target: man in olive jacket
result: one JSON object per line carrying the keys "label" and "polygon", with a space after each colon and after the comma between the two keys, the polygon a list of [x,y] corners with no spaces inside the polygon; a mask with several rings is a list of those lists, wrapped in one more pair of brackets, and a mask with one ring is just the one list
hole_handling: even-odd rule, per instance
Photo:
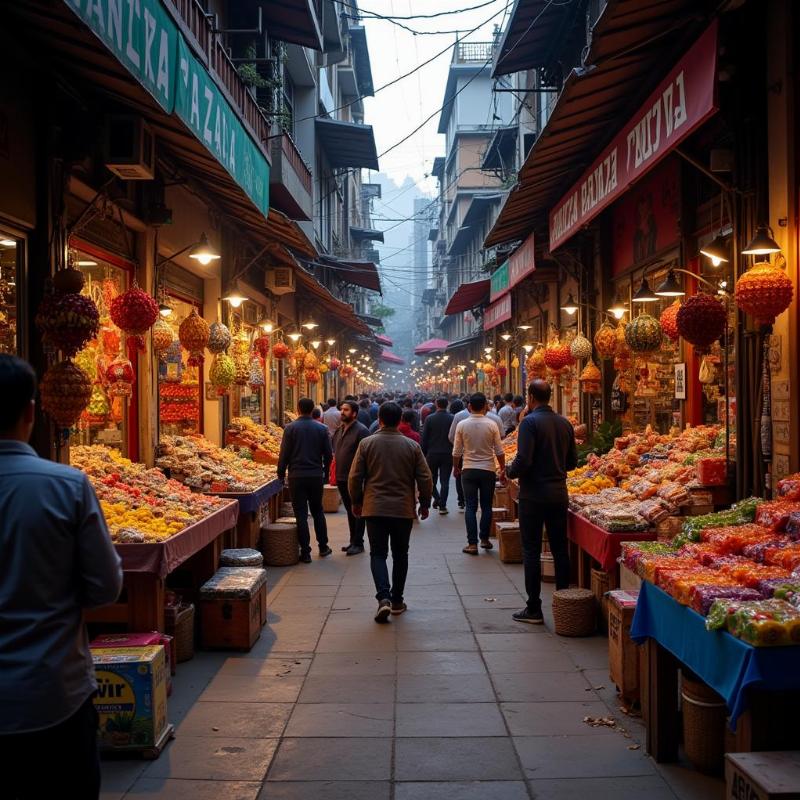
{"label": "man in olive jacket", "polygon": [[[416,513],[416,487],[419,497],[419,517],[427,519],[432,493],[432,477],[419,444],[397,431],[403,411],[396,403],[386,402],[379,409],[379,431],[360,442],[349,474],[348,485],[354,514],[365,517],[370,545],[371,569],[376,588],[378,607],[375,622],[386,623],[391,614],[402,614],[406,609],[403,594],[408,571],[408,552],[411,532]],[[392,579],[390,584],[387,562],[390,543],[393,557]]]}

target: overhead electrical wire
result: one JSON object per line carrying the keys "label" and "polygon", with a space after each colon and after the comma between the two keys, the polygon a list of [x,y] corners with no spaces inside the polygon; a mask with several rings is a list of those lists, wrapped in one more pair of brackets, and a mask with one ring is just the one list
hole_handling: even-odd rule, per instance
{"label": "overhead electrical wire", "polygon": [[362,9],[358,6],[345,0],[339,0],[340,5],[356,10],[360,15],[378,19],[393,19],[404,20],[431,19],[451,15],[465,13],[483,8],[497,2],[497,0],[486,0],[482,3],[474,6],[437,12],[431,14],[389,15],[385,15],[370,10]]}

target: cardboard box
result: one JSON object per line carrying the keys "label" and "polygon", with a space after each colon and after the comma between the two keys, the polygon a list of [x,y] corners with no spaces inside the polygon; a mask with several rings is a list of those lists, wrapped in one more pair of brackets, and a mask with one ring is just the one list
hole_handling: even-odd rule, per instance
{"label": "cardboard box", "polygon": [[107,648],[119,648],[140,647],[160,644],[164,646],[167,666],[167,694],[171,696],[172,688],[172,677],[176,671],[176,653],[174,637],[167,634],[158,632],[132,633],[120,633],[99,635],[90,642],[90,649]]}
{"label": "cardboard box", "polygon": [[638,591],[641,586],[642,580],[631,570],[623,564],[620,564],[620,589],[627,590],[634,590]]}
{"label": "cardboard box", "polygon": [[776,751],[772,752],[738,753],[726,755],[725,773],[726,777],[726,800],[800,800],[800,751]]}
{"label": "cardboard box", "polygon": [[136,750],[157,747],[167,727],[167,672],[165,649],[162,645],[149,645],[140,647],[118,647],[92,648],[92,655],[99,692],[93,700],[99,716],[98,738],[101,749],[116,751]]}
{"label": "cardboard box", "polygon": [[640,696],[639,675],[639,647],[630,639],[630,628],[638,597],[638,590],[619,590],[607,592],[609,659],[609,676],[616,685],[621,695],[628,701],[638,701]]}

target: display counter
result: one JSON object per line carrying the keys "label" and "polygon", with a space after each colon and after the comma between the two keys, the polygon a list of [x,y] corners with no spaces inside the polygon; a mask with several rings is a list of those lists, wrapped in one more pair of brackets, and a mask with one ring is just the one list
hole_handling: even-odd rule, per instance
{"label": "display counter", "polygon": [[278,505],[283,487],[283,482],[276,478],[247,493],[208,493],[218,497],[227,498],[238,501],[239,511],[236,527],[236,548],[257,548],[261,526],[278,518]]}

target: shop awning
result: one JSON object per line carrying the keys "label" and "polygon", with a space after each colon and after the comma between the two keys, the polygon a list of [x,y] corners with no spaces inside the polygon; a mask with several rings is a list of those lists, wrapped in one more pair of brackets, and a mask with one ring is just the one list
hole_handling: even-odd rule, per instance
{"label": "shop awning", "polygon": [[316,118],[315,123],[317,135],[332,167],[359,167],[375,170],[379,169],[377,152],[372,126],[324,118]]}
{"label": "shop awning", "polygon": [[393,341],[389,337],[382,334],[376,334],[375,338],[378,343],[386,347],[393,347]]}
{"label": "shop awning", "polygon": [[[380,318],[373,316],[365,314],[358,314],[357,316],[367,325],[372,327],[379,328],[383,326],[383,322]],[[372,331],[369,332],[372,334]]]}
{"label": "shop awning", "polygon": [[307,237],[301,227],[287,216],[271,207],[263,233],[269,238],[302,256],[313,258],[317,255],[317,251]]}
{"label": "shop awning", "polygon": [[478,341],[481,337],[481,333],[475,333],[450,343],[446,349],[447,353],[470,346]]}
{"label": "shop awning", "polygon": [[384,232],[379,230],[368,228],[355,227],[351,226],[349,230],[351,237],[359,241],[367,240],[384,242]]}
{"label": "shop awning", "polygon": [[449,344],[446,340],[436,338],[432,338],[422,343],[414,348],[414,355],[426,355],[435,352],[444,352]]}
{"label": "shop awning", "polygon": [[510,193],[484,245],[488,247],[523,239],[536,227],[545,222],[549,211],[617,132],[619,128],[666,73],[664,65],[672,65],[707,21],[692,0],[643,0],[633,3],[628,0],[609,0],[592,31],[592,46],[586,59],[587,67],[574,69],[566,79],[550,117],[530,151],[520,172],[517,185]]}
{"label": "shop awning", "polygon": [[271,37],[275,39],[303,46],[315,50],[322,50],[322,35],[313,5],[312,0],[282,0],[282,2],[269,2],[261,5],[264,17],[264,21]]}
{"label": "shop awning", "polygon": [[344,260],[333,256],[321,255],[318,260],[321,264],[334,270],[337,278],[345,282],[382,294],[380,278],[376,264],[372,261],[362,260]]}
{"label": "shop awning", "polygon": [[321,284],[297,262],[295,271],[298,287],[301,291],[317,301],[320,315],[326,315],[331,317],[336,321],[352,330],[365,335],[370,335],[371,331],[367,326],[355,313],[351,305],[335,298],[326,287]]}
{"label": "shop awning", "polygon": [[468,311],[479,306],[489,300],[490,278],[477,281],[461,284],[450,299],[444,311],[445,316],[451,315]]}
{"label": "shop awning", "polygon": [[402,358],[386,350],[383,350],[380,356],[381,360],[394,364],[405,364],[405,360]]}

